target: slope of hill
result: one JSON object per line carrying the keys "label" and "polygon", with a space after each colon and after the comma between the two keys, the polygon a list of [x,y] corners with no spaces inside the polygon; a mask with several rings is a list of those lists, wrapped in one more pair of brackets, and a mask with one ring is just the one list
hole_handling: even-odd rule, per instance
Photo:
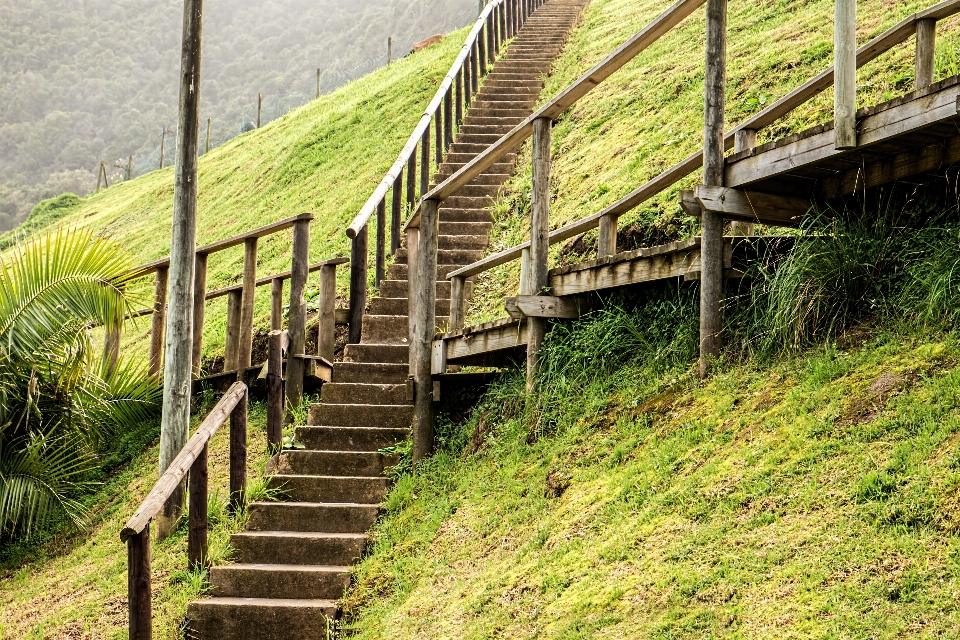
{"label": "slope of hill", "polygon": [[[158,166],[161,129],[176,126],[182,1],[108,3],[101,0],[69,2],[3,0],[0,4],[0,176],[0,232],[21,221],[35,201],[70,189],[83,195],[94,189],[99,161],[126,163],[127,155],[153,153],[151,168]],[[394,57],[406,55],[411,41],[466,25],[477,5],[470,0],[442,0],[438,2],[401,2],[397,0],[363,0],[347,4],[331,1],[282,0],[227,2],[212,0],[205,4],[202,118],[212,117],[214,145],[238,134],[246,123],[256,122],[257,93],[266,95],[264,118],[273,119],[276,98],[287,94],[295,105],[315,96],[316,68],[326,69],[325,92],[340,84],[346,71],[373,57],[383,57],[376,66],[386,63],[387,36],[395,38]],[[138,174],[146,168],[146,158],[134,164]]]}
{"label": "slope of hill", "polygon": [[[419,53],[414,54],[299,109],[261,129],[248,132],[202,157],[199,172],[198,244],[231,236],[307,210],[318,214],[311,228],[311,260],[349,255],[349,243],[344,230],[398,154],[460,48],[466,33],[461,30]],[[120,240],[140,260],[146,262],[169,254],[174,169],[166,168],[78,200],[57,211],[57,224],[94,229]],[[275,236],[261,243],[258,256],[263,275],[289,270],[289,237]],[[209,266],[209,288],[235,283],[242,271],[242,250],[219,253]],[[226,304],[210,303],[205,346],[210,353],[222,352]],[[258,291],[257,314],[262,320],[269,317],[269,291]],[[345,294],[347,272],[341,268],[341,282]],[[142,340],[132,330],[126,340]]]}

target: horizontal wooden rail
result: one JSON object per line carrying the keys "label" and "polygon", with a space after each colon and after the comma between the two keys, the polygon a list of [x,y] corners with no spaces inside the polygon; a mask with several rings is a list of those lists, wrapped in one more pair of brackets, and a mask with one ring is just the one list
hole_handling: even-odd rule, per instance
{"label": "horizontal wooden rail", "polygon": [[234,408],[247,397],[247,388],[245,384],[238,382],[232,385],[222,398],[199,426],[194,434],[161,477],[120,533],[121,540],[125,542],[132,536],[140,534],[161,509],[186,476],[193,463],[204,449],[211,438],[229,417]]}
{"label": "horizontal wooden rail", "polygon": [[[196,248],[196,253],[210,255],[243,244],[249,239],[265,237],[293,227],[296,222],[302,220],[313,220],[315,216],[313,213],[303,213],[264,226],[251,231]],[[169,266],[169,257],[139,266],[131,270],[141,275],[146,275],[155,271],[159,268]]]}
{"label": "horizontal wooden rail", "polygon": [[445,96],[456,80],[489,16],[495,7],[505,4],[507,0],[494,0],[486,5],[478,17],[461,50],[434,96],[395,162],[346,230],[348,237],[354,238],[367,223],[394,184],[414,153],[424,134],[429,129],[433,115],[442,107]]}
{"label": "horizontal wooden rail", "polygon": [[[479,155],[431,191],[424,195],[424,199],[445,200],[499,160],[503,156],[517,148],[532,134],[534,121],[540,118],[556,119],[566,110],[607,78],[625,65],[704,4],[705,0],[679,0],[612,53]],[[414,212],[406,226],[415,228],[418,224],[418,212]]]}
{"label": "horizontal wooden rail", "polygon": [[[308,273],[313,273],[320,270],[325,266],[333,265],[337,266],[347,264],[351,261],[347,258],[334,258],[314,263],[308,266]],[[271,284],[275,280],[286,280],[291,278],[291,271],[287,271],[271,276],[261,278],[256,281],[256,286],[259,287]],[[242,291],[242,285],[232,285],[234,286],[218,289],[208,292],[205,299],[208,300],[224,296],[228,294],[232,291]]]}
{"label": "horizontal wooden rail", "polygon": [[[561,242],[595,228],[606,217],[618,217],[635,208],[653,196],[672,186],[702,166],[704,149],[700,149],[601,211],[554,230],[549,235],[550,244]],[[733,148],[736,135],[739,131],[766,127],[832,86],[834,77],[834,66],[830,67],[729,131],[724,138],[725,149]],[[906,40],[915,33],[917,22],[926,19],[941,19],[960,13],[960,0],[946,0],[927,9],[909,16],[858,49],[857,54],[857,68],[863,66]],[[449,278],[471,276],[520,258],[523,250],[531,246],[528,241],[487,257],[448,274]],[[522,124],[501,139],[508,137],[524,125]],[[498,144],[494,143],[488,152]]]}

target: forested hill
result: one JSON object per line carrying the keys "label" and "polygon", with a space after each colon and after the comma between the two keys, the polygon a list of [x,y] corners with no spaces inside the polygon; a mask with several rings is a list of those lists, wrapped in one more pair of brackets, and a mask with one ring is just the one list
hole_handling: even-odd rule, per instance
{"label": "forested hill", "polygon": [[[83,194],[96,187],[96,170],[101,160],[112,162],[138,154],[156,153],[163,127],[174,128],[176,119],[182,4],[181,0],[0,0],[0,232],[22,221],[35,201],[68,190]],[[268,118],[275,117],[277,95],[316,93],[316,68],[329,70],[324,80],[325,90],[348,70],[386,52],[388,35],[397,43],[393,55],[405,55],[411,41],[467,24],[477,0],[209,0],[205,1],[202,118],[213,118],[214,142],[234,136],[244,124],[256,119],[257,93],[264,93]]]}

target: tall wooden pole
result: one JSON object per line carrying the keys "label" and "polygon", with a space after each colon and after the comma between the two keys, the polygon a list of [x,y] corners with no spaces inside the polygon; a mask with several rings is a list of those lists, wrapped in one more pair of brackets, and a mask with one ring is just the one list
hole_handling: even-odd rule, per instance
{"label": "tall wooden pole", "polygon": [[[734,153],[738,153],[756,147],[757,139],[757,130],[753,129],[741,129],[735,133],[735,140]],[[754,235],[755,227],[755,223],[750,222],[734,221],[731,225],[731,234],[735,236],[750,236]]]}
{"label": "tall wooden pole", "polygon": [[388,65],[392,63],[392,37],[388,37],[387,46],[388,61],[387,63]]}
{"label": "tall wooden pole", "polygon": [[159,168],[162,169],[164,168],[164,161],[166,132],[166,128],[163,126],[161,138],[160,153],[160,164]]}
{"label": "tall wooden pole", "polygon": [[288,407],[295,408],[299,406],[302,399],[305,365],[303,358],[305,351],[305,327],[306,319],[305,288],[308,274],[310,233],[310,219],[302,219],[294,223],[290,288],[290,300],[288,312],[288,326],[289,346],[286,382],[286,398]]}
{"label": "tall wooden pole", "polygon": [[317,68],[317,78],[316,93],[316,97],[319,99],[321,95],[321,84],[322,70],[319,68]]}
{"label": "tall wooden pole", "polygon": [[[530,268],[527,280],[530,290],[524,293],[530,295],[539,295],[549,284],[548,264],[551,157],[551,131],[552,123],[549,118],[539,118],[534,121],[533,136],[531,224],[530,237]],[[539,364],[539,353],[546,329],[545,318],[527,318],[527,391],[532,391]]]}
{"label": "tall wooden pole", "polygon": [[[722,186],[724,169],[724,137],[726,32],[727,0],[708,0],[706,12],[707,17],[706,38],[703,183],[708,186]],[[721,346],[721,304],[723,284],[722,264],[723,248],[723,218],[718,212],[704,211],[702,215],[700,305],[700,376],[707,375],[714,360],[719,357]]]}
{"label": "tall wooden pole", "polygon": [[431,453],[433,448],[434,428],[433,388],[431,370],[432,341],[436,331],[436,295],[438,228],[439,219],[438,212],[439,202],[435,200],[424,200],[421,210],[417,262],[409,265],[409,269],[417,268],[417,291],[414,309],[414,347],[411,352],[414,375],[415,397],[414,401],[413,458],[414,465]]}
{"label": "tall wooden pole", "polygon": [[207,118],[206,135],[205,150],[205,154],[209,152],[210,148],[211,130],[211,118]]}
{"label": "tall wooden pole", "polygon": [[934,80],[935,62],[936,20],[930,19],[925,19],[917,21],[915,71],[915,89],[920,90],[932,84]]}
{"label": "tall wooden pole", "polygon": [[[180,96],[169,278],[169,287],[164,371],[159,474],[163,474],[186,443],[190,419],[190,403],[192,376],[195,253],[196,243],[197,176],[199,133],[199,93],[201,74],[202,10],[203,0],[184,0],[184,8],[180,84]],[[157,519],[159,539],[169,535],[182,511],[184,496],[182,487],[173,494]]]}
{"label": "tall wooden pole", "polygon": [[857,44],[856,40],[857,0],[835,0],[835,146],[838,150],[855,148],[857,144],[856,123],[856,79],[857,73],[856,56]]}
{"label": "tall wooden pole", "polygon": [[258,97],[257,122],[257,129],[261,128],[262,118],[262,114],[263,94],[259,92]]}

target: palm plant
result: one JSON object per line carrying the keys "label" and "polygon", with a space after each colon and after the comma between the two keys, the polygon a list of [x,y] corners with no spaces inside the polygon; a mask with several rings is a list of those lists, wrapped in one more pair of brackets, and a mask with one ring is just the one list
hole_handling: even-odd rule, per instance
{"label": "palm plant", "polygon": [[109,444],[112,435],[155,414],[160,388],[141,365],[122,361],[113,371],[94,353],[90,327],[119,325],[136,300],[127,289],[139,275],[131,269],[133,261],[117,244],[84,231],[57,231],[26,243],[5,259],[0,259],[0,535],[29,535],[54,518],[65,516],[80,524],[84,513],[78,499],[90,483],[91,473],[96,467],[96,452]]}

